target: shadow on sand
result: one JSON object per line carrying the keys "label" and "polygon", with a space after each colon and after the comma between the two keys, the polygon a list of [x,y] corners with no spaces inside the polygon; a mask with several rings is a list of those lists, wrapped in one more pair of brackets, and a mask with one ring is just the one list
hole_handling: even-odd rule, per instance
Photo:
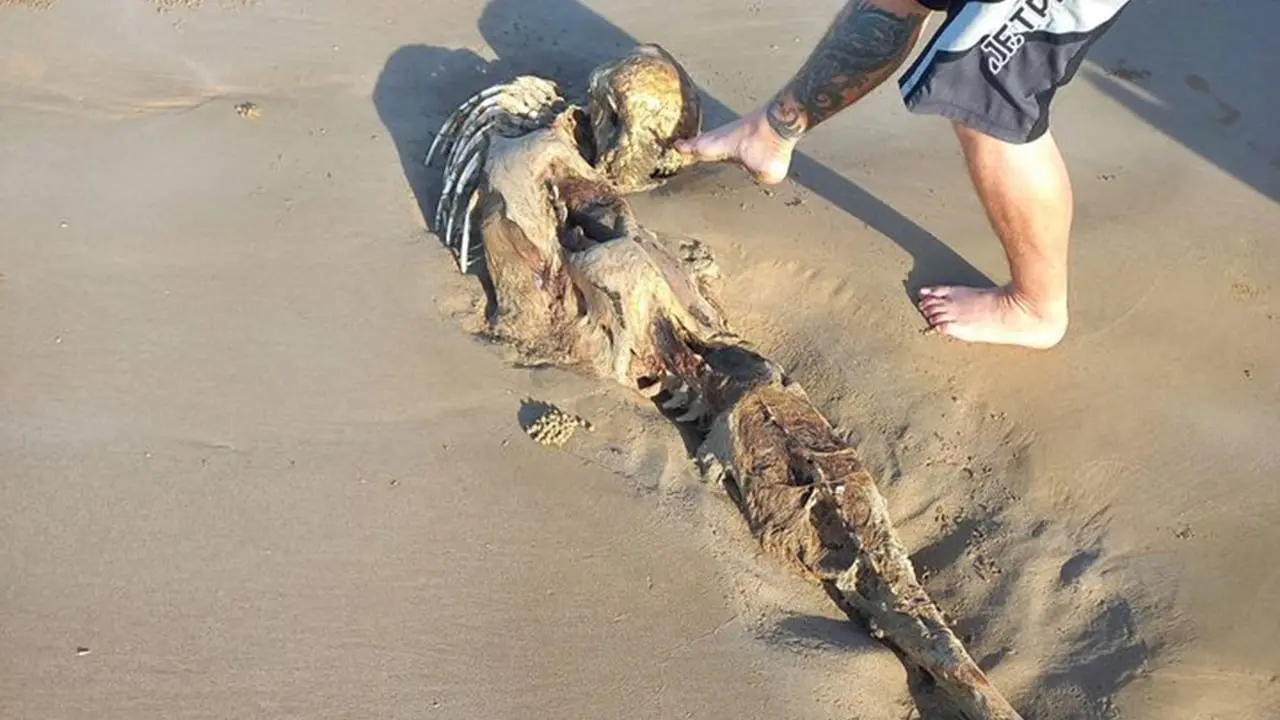
{"label": "shadow on sand", "polygon": [[[1280,4],[1263,0],[1240,0],[1234,3],[1189,6],[1171,14],[1163,6],[1132,3],[1116,26],[1096,44],[1078,80],[1092,84],[1162,132],[1272,200],[1280,200],[1280,146],[1275,146],[1274,118],[1280,115],[1280,90],[1263,80],[1280,67],[1280,47],[1266,34],[1280,22]],[[426,219],[432,217],[439,176],[422,165],[434,132],[449,112],[476,90],[526,72],[551,77],[572,93],[580,92],[590,69],[641,42],[576,0],[491,0],[479,20],[479,30],[498,56],[492,63],[467,50],[421,45],[402,46],[388,60],[374,90],[374,104],[396,145],[404,172]],[[800,151],[795,154],[790,177],[891,240],[911,256],[914,264],[903,284],[911,296],[921,285],[940,282],[990,286],[991,280],[925,229],[863,189]],[[714,127],[738,117],[726,105],[703,92],[705,126]],[[1259,35],[1255,42],[1223,43],[1224,38],[1239,38],[1241,33]],[[571,46],[559,43],[562,36],[575,38]]]}
{"label": "shadow on sand", "polygon": [[[403,46],[389,58],[374,90],[374,104],[398,149],[403,169],[426,219],[433,217],[439,171],[429,172],[422,163],[434,133],[450,111],[477,90],[521,74],[535,74],[554,79],[569,93],[582,92],[590,69],[642,43],[661,39],[635,39],[576,0],[541,0],[537,4],[515,0],[492,0],[484,9],[478,26],[487,43],[494,49],[498,58],[490,63],[469,51],[422,45]],[[913,267],[904,283],[909,293],[930,282],[954,282],[990,287],[992,281],[922,227],[863,189],[801,152],[795,153],[790,178],[859,219],[901,247],[913,258]],[[726,105],[702,92],[705,127],[710,128],[738,118]],[[559,43],[562,36],[575,38],[572,47]]]}
{"label": "shadow on sand", "polygon": [[[1096,45],[1080,81],[1092,83],[1154,127],[1269,198],[1280,199],[1280,147],[1275,146],[1274,118],[1280,114],[1279,92],[1267,80],[1280,65],[1280,46],[1269,40],[1232,45],[1239,52],[1227,52],[1223,39],[1240,30],[1265,37],[1280,21],[1280,4],[1263,0],[1240,0],[1236,2],[1180,7],[1175,14],[1162,5],[1133,4],[1113,30]],[[402,46],[388,60],[373,92],[376,109],[396,145],[404,173],[425,218],[432,218],[440,173],[422,165],[428,148],[444,117],[475,91],[527,72],[553,78],[571,93],[581,92],[590,69],[648,39],[636,40],[576,0],[492,0],[483,11],[478,27],[498,58],[490,62],[469,51],[421,45]],[[791,178],[895,242],[914,259],[905,284],[909,292],[926,283],[946,281],[989,286],[990,280],[927,231],[855,184],[802,153],[794,155]],[[1089,651],[1098,658],[1066,663],[1060,674],[1043,679],[1042,687],[1085,684],[1094,691],[1086,694],[1096,707],[1129,678],[1124,670],[1138,665],[1147,651],[1110,638],[1128,636],[1127,606],[1108,609],[1101,634],[1077,640],[1081,648],[1115,645],[1115,653]],[[847,626],[818,618],[793,618],[776,629],[780,636],[844,645],[855,652],[871,642],[850,634]],[[726,105],[703,93],[705,124],[712,128],[737,117]],[[909,685],[922,716],[936,718],[927,678],[911,677]],[[946,565],[955,548],[928,548],[917,560]],[[983,658],[984,667],[999,663],[1000,657]],[[574,37],[573,46],[561,45],[560,37]],[[1171,52],[1188,53],[1176,63]]]}
{"label": "shadow on sand", "polygon": [[1095,45],[1079,77],[1133,112],[1146,123],[1271,200],[1280,202],[1280,135],[1276,130],[1276,118],[1280,116],[1280,86],[1273,81],[1280,66],[1280,44],[1274,40],[1274,29],[1280,25],[1280,4],[1269,0],[1236,0],[1228,3],[1182,3],[1173,12],[1168,4],[1131,2],[1116,25]]}

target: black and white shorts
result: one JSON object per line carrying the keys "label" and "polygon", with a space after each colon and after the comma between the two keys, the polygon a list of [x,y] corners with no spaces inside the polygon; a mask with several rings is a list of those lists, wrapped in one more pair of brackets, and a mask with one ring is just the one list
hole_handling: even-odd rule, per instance
{"label": "black and white shorts", "polygon": [[924,6],[948,13],[942,25],[898,82],[905,104],[911,112],[939,115],[1007,142],[1024,143],[1040,137],[1048,129],[1050,104],[1056,91],[1072,79],[1091,45],[1112,25],[1129,0],[919,0]]}

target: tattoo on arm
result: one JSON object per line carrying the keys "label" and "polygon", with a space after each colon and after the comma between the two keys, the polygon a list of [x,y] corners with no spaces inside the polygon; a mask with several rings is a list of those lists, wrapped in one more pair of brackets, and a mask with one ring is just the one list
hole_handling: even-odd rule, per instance
{"label": "tattoo on arm", "polygon": [[795,139],[868,93],[892,74],[903,61],[918,37],[926,12],[910,12],[900,15],[865,0],[850,0],[837,16],[802,68],[768,105],[766,116],[773,129],[784,138]]}

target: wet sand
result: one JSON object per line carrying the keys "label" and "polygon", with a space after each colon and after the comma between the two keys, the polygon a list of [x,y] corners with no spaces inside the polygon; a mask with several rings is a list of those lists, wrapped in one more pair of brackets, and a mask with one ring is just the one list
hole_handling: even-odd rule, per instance
{"label": "wet sand", "polygon": [[[477,293],[422,221],[437,182],[418,162],[445,114],[472,90],[524,71],[582,82],[587,69],[640,40],[663,43],[703,86],[712,125],[760,103],[801,61],[840,3],[679,4],[598,0],[428,2],[56,0],[0,3],[0,506],[0,714],[5,717],[900,718],[911,712],[902,665],[810,588],[760,558],[730,506],[700,486],[678,433],[625,392],[579,377],[513,368],[463,331]],[[724,265],[727,304],[739,328],[792,370],[828,416],[854,433],[933,592],[996,683],[1029,718],[1268,718],[1280,715],[1280,624],[1268,610],[1280,583],[1269,554],[1280,544],[1280,244],[1280,145],[1274,131],[1280,96],[1252,81],[1280,61],[1266,31],[1280,16],[1263,0],[1169,14],[1138,0],[1055,105],[1055,129],[1076,185],[1071,333],[1052,353],[969,346],[925,335],[906,291],[931,281],[1005,281],[1005,267],[944,121],[907,115],[890,85],[809,137],[787,183],[764,190],[731,167],[698,169],[636,204],[647,225],[704,239]],[[559,402],[597,426],[557,452],[530,443],[516,421],[524,397]]]}

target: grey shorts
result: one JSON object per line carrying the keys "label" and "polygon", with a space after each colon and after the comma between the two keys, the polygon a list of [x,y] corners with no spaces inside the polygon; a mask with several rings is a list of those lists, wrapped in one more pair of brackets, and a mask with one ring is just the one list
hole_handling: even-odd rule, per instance
{"label": "grey shorts", "polygon": [[923,5],[948,13],[940,28],[898,82],[906,105],[911,112],[939,115],[1008,142],[1023,143],[1039,138],[1048,129],[1050,105],[1056,90],[1071,81],[1090,47],[1114,22],[1129,0],[919,0]]}

